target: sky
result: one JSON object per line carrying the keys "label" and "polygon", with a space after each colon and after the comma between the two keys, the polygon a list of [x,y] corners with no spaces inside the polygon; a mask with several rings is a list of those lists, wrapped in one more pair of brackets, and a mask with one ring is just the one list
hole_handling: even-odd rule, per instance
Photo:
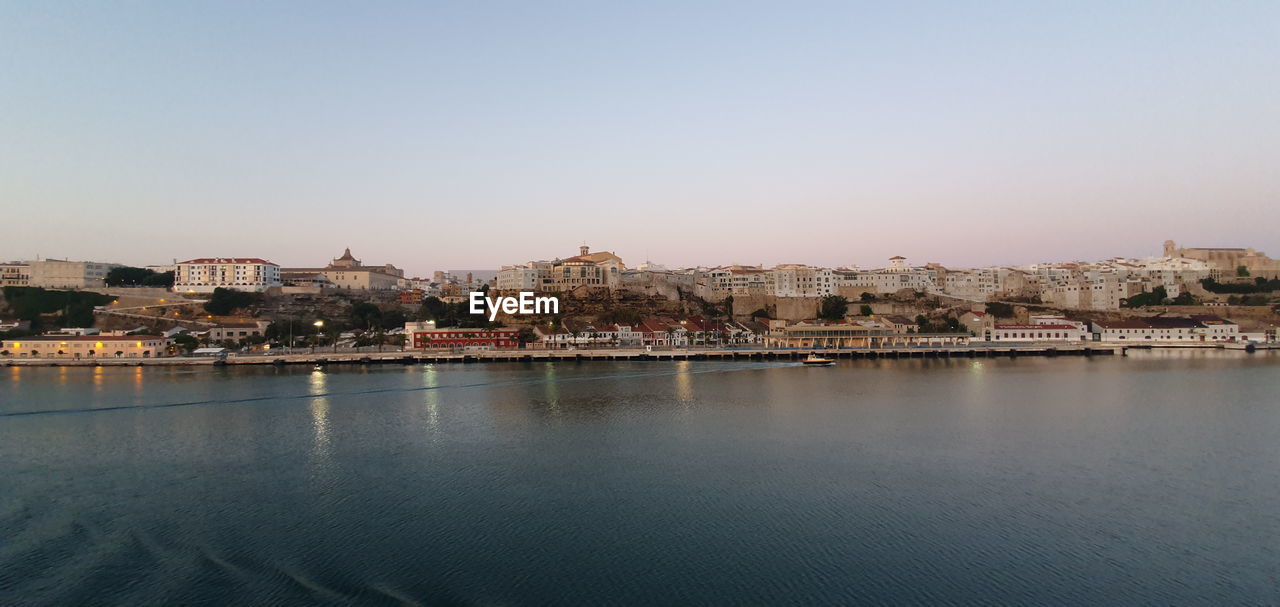
{"label": "sky", "polygon": [[450,268],[483,268],[576,254],[579,244],[617,252],[630,266],[646,260],[671,266],[796,263],[880,267],[892,254],[955,267],[1158,255],[1166,238],[1187,246],[1248,246],[1280,256],[1280,2],[751,2],[202,2],[0,2],[0,259],[71,258],[143,265],[207,256],[255,256],[287,266],[321,266],[347,247],[368,264],[393,263],[415,276]]}

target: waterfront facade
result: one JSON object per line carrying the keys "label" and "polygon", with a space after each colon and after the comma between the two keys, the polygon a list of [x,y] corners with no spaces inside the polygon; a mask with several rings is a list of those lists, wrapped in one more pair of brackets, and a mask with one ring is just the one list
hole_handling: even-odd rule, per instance
{"label": "waterfront facade", "polygon": [[1073,324],[996,324],[990,330],[990,340],[1000,342],[1049,342],[1078,343],[1088,340],[1089,332],[1085,329]]}
{"label": "waterfront facade", "polygon": [[1142,343],[1160,342],[1167,343],[1173,342],[1190,343],[1235,342],[1240,338],[1239,326],[1234,322],[1211,315],[1193,315],[1188,317],[1177,317],[1159,316],[1144,318],[1134,318],[1115,320],[1100,320],[1093,323],[1092,332],[1097,340],[1105,342]]}
{"label": "waterfront facade", "polygon": [[70,335],[29,337],[0,340],[0,356],[18,358],[90,359],[97,358],[155,358],[163,355],[167,342],[164,337],[152,335],[108,336],[100,335],[74,336]]}
{"label": "waterfront facade", "polygon": [[447,328],[437,328],[432,321],[406,323],[405,328],[405,350],[430,350],[464,348],[505,349],[519,347],[519,331],[515,329]]}

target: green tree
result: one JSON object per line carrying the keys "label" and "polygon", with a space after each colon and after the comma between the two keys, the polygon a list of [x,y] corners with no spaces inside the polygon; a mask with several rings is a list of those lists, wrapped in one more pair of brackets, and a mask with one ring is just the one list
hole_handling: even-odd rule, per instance
{"label": "green tree", "polygon": [[352,325],[358,327],[368,330],[372,329],[376,326],[380,326],[382,312],[376,305],[366,302],[361,302],[354,305],[351,310],[349,317]]}
{"label": "green tree", "polygon": [[860,315],[865,316],[870,316],[873,314],[873,310],[871,306],[866,304],[860,305]]}
{"label": "green tree", "polygon": [[1012,318],[1014,315],[1014,311],[1013,306],[1007,303],[999,302],[988,302],[986,305],[986,312],[997,318]]}
{"label": "green tree", "polygon": [[193,336],[186,334],[177,334],[172,338],[176,346],[181,350],[187,353],[189,353],[199,347],[199,340]]}
{"label": "green tree", "polygon": [[872,293],[868,292],[863,292],[860,296],[860,301],[866,303],[872,302],[876,301],[876,295]]}
{"label": "green tree", "polygon": [[208,302],[204,306],[205,311],[212,315],[225,316],[237,310],[246,308],[260,302],[263,297],[259,294],[218,287],[213,292]]}
{"label": "green tree", "polygon": [[839,320],[845,317],[849,303],[845,297],[837,295],[828,295],[820,300],[819,311],[819,317],[827,320]]}
{"label": "green tree", "polygon": [[1251,275],[1247,267],[1243,265],[1241,265],[1236,268],[1236,277],[1248,277]]}
{"label": "green tree", "polygon": [[175,271],[168,271],[161,273],[155,273],[143,279],[141,286],[171,288],[175,280]]}
{"label": "green tree", "polygon": [[143,284],[145,280],[156,274],[155,272],[144,268],[121,266],[110,269],[104,279],[104,283],[108,286],[139,286]]}

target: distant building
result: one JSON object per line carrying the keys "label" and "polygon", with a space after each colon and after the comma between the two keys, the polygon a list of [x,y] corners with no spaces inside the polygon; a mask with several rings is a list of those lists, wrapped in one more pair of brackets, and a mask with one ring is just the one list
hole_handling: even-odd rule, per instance
{"label": "distant building", "polygon": [[104,287],[106,275],[112,268],[120,267],[120,264],[46,259],[29,262],[29,273],[28,286],[52,289],[79,289]]}
{"label": "distant building", "polygon": [[399,288],[400,282],[404,277],[404,271],[391,264],[376,266],[367,266],[353,256],[348,247],[340,257],[334,259],[323,268],[287,268],[282,271],[290,275],[307,276],[322,275],[335,288],[353,290],[391,290]]}
{"label": "distant building", "polygon": [[622,274],[626,267],[621,258],[610,252],[591,253],[588,246],[584,245],[579,248],[579,255],[551,261],[531,261],[521,265],[503,266],[496,275],[495,288],[501,291],[568,291],[582,286],[605,287],[613,290],[621,286]]}
{"label": "distant building", "polygon": [[30,264],[23,262],[12,262],[0,264],[0,287],[7,286],[30,286]]}
{"label": "distant building", "polygon": [[236,290],[260,292],[272,287],[281,286],[281,271],[279,266],[271,262],[258,258],[199,258],[178,263],[173,290],[179,292],[209,293],[218,288],[224,288]]}
{"label": "distant building", "polygon": [[1164,256],[1168,258],[1182,258],[1203,261],[1210,265],[1212,272],[1212,278],[1235,277],[1238,268],[1243,267],[1253,276],[1264,276],[1273,279],[1280,271],[1280,260],[1271,259],[1265,253],[1249,248],[1194,248],[1178,247],[1174,241],[1168,240],[1163,245]]}

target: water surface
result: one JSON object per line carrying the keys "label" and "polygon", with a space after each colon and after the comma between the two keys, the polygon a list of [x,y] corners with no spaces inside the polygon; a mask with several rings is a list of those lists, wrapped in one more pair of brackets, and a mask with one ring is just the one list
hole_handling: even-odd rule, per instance
{"label": "water surface", "polygon": [[1280,604],[1280,355],[1154,351],[1126,357],[844,361],[832,369],[754,362],[604,362],[302,368],[0,368],[0,605],[109,604],[684,604],[731,603]]}

